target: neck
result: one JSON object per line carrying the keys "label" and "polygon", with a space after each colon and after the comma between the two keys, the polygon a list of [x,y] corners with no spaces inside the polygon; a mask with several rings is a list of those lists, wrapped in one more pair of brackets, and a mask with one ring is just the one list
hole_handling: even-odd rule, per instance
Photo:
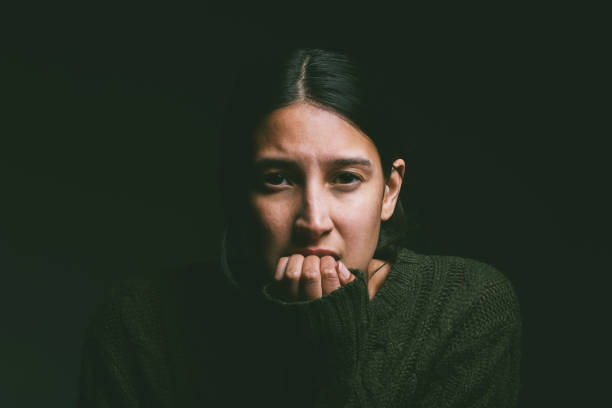
{"label": "neck", "polygon": [[374,297],[382,285],[385,281],[388,274],[391,268],[391,264],[382,260],[378,259],[372,259],[368,267],[368,289],[370,300]]}

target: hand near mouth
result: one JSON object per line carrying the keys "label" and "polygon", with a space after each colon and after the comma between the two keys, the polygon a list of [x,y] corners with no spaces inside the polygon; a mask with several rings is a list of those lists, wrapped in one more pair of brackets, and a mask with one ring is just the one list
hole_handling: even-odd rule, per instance
{"label": "hand near mouth", "polygon": [[288,300],[311,300],[320,298],[353,281],[355,277],[341,261],[336,261],[333,257],[328,255],[321,257],[314,255],[305,256],[300,254],[294,254],[288,257],[281,257],[278,261],[274,276],[274,280],[278,283],[283,294]]}

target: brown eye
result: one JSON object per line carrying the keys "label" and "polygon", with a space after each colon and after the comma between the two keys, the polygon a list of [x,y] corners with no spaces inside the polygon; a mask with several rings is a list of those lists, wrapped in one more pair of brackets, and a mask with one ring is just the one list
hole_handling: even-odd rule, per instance
{"label": "brown eye", "polygon": [[288,184],[287,179],[280,173],[269,173],[265,175],[264,174],[263,181],[265,184],[274,185],[281,185]]}
{"label": "brown eye", "polygon": [[354,184],[363,180],[358,176],[352,173],[348,172],[344,172],[339,174],[338,174],[334,180],[335,183],[340,184]]}

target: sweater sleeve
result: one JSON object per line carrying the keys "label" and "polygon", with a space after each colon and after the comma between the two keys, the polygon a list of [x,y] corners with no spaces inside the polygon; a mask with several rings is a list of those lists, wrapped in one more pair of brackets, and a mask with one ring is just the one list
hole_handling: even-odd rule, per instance
{"label": "sweater sleeve", "polygon": [[452,331],[445,351],[426,382],[419,406],[441,408],[446,407],[493,408],[516,407],[518,403],[519,379],[519,367],[521,355],[521,324],[518,303],[511,284],[496,270],[480,263],[481,272],[494,277],[485,284],[475,285],[479,294],[464,310]]}
{"label": "sweater sleeve", "polygon": [[363,351],[368,322],[368,309],[369,297],[366,282],[362,273],[357,270],[350,270],[357,277],[352,282],[327,295],[315,300],[287,302],[275,294],[273,283],[264,287],[263,292],[266,301],[280,319],[284,337],[283,344],[288,345],[285,349],[286,361],[290,362],[287,381],[287,392],[291,395],[299,394],[305,397],[305,406],[344,406],[354,393],[360,392],[356,375],[360,355]]}

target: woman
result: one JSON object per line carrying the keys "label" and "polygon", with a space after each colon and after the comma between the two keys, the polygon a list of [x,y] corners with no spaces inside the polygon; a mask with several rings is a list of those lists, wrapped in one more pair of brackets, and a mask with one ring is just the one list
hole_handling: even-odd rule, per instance
{"label": "woman", "polygon": [[406,226],[399,196],[407,163],[393,152],[396,123],[384,98],[384,81],[340,52],[306,49],[253,61],[239,78],[222,129],[222,191],[227,224],[219,261],[161,274],[156,280],[135,280],[115,289],[95,320],[85,346],[79,402],[81,406],[254,406],[357,407],[504,407],[517,406],[521,319],[514,293],[506,278],[492,267],[473,260],[444,256],[422,256],[401,246]]}

